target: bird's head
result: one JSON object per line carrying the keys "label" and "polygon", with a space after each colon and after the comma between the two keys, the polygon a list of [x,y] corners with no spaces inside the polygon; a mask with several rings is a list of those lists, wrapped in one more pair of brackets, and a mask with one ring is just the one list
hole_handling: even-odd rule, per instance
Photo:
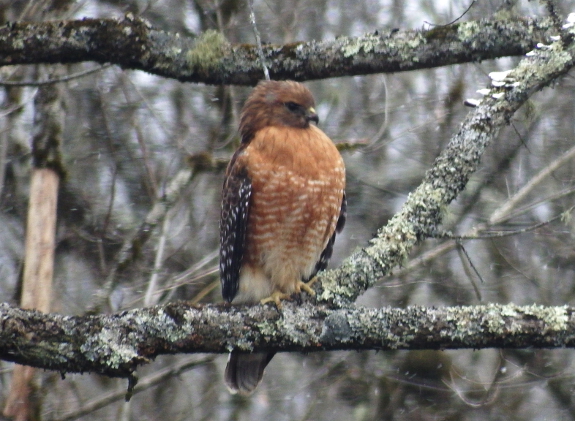
{"label": "bird's head", "polygon": [[248,142],[258,130],[271,126],[285,126],[305,129],[309,127],[310,121],[318,123],[319,119],[315,109],[315,103],[310,90],[300,83],[292,81],[261,81],[254,89],[248,98],[243,108],[240,121],[240,131],[243,142]]}

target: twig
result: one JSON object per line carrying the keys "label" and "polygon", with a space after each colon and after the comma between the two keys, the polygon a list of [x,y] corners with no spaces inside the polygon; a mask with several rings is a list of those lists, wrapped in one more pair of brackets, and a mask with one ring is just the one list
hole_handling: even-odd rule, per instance
{"label": "twig", "polygon": [[163,263],[167,234],[170,223],[169,213],[167,213],[164,218],[161,231],[155,258],[154,265],[144,300],[144,305],[146,307],[157,304],[157,296],[158,298],[157,290],[158,278],[160,269]]}
{"label": "twig", "polygon": [[[518,215],[518,213],[510,214],[511,210],[548,176],[575,156],[575,147],[572,147],[562,155],[538,173],[523,187],[500,207],[493,212],[487,223],[478,225],[458,238],[465,239],[476,239],[481,238],[480,233],[486,230],[491,226],[502,223],[510,218]],[[438,257],[456,248],[456,242],[446,242],[425,253],[407,264],[399,273],[405,273],[413,270],[417,267]],[[539,228],[542,224],[540,224],[526,228],[524,232],[530,231]],[[511,235],[515,235],[519,232],[515,231],[501,236]],[[487,236],[483,238],[493,238],[493,236]],[[543,225],[548,222],[544,222]]]}
{"label": "twig", "polygon": [[20,81],[16,82],[8,81],[0,81],[0,86],[19,87],[27,87],[32,86],[36,87],[53,84],[66,82],[92,74],[106,69],[114,65],[109,63],[98,67],[58,78],[41,81]]}
{"label": "twig", "polygon": [[[170,367],[165,368],[154,373],[140,380],[133,390],[133,394],[137,394],[157,385],[170,378],[181,374],[191,369],[201,366],[212,361],[215,357],[211,356],[198,360],[197,357],[190,357]],[[94,412],[106,406],[123,399],[126,392],[124,388],[117,390],[98,397],[87,402],[79,409],[64,415],[55,421],[71,421]]]}
{"label": "twig", "polygon": [[458,21],[467,14],[474,4],[475,4],[476,0],[472,0],[472,1],[465,11],[459,16],[457,18],[446,24],[440,25],[431,23],[431,22],[425,21],[423,22],[431,26],[438,27],[446,27],[450,25],[452,25]]}
{"label": "twig", "polygon": [[119,276],[129,265],[136,257],[138,252],[144,244],[150,237],[156,226],[162,221],[166,214],[181,196],[182,191],[186,188],[191,181],[195,172],[189,169],[184,169],[179,172],[168,184],[163,194],[156,202],[140,226],[124,243],[118,254],[115,265],[110,271],[105,283],[95,296],[93,304],[89,308],[88,313],[99,313],[102,306],[107,302],[110,295],[113,291],[119,280]]}
{"label": "twig", "polygon": [[462,264],[465,273],[469,279],[479,302],[482,302],[482,295],[480,290],[471,272],[471,269],[483,284],[483,279],[480,274],[476,267],[473,263],[467,251],[460,241],[457,241],[457,250],[459,254]]}
{"label": "twig", "polygon": [[453,239],[457,241],[462,240],[470,240],[487,239],[500,238],[512,236],[525,233],[536,230],[553,222],[560,219],[564,218],[566,214],[572,212],[575,206],[548,220],[522,229],[510,231],[498,231],[490,232],[487,234],[465,235],[459,236],[454,236],[448,233],[439,235],[438,238],[446,238]]}
{"label": "twig", "polygon": [[490,226],[500,223],[506,220],[508,213],[522,200],[538,185],[548,176],[553,172],[573,158],[575,157],[575,146],[574,146],[542,170],[536,175],[512,197],[499,208],[495,210],[489,219],[488,224]]}
{"label": "twig", "polygon": [[262,46],[260,34],[256,24],[255,12],[254,11],[253,0],[248,0],[248,3],[250,11],[250,19],[255,35],[258,52],[259,59],[264,72],[265,80],[270,80],[269,71],[265,63],[265,59]]}

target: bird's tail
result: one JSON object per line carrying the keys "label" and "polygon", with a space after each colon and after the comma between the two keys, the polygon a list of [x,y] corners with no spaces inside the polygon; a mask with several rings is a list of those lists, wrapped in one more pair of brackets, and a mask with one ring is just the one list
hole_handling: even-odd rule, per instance
{"label": "bird's tail", "polygon": [[225,371],[225,382],[231,393],[238,393],[245,396],[250,395],[254,391],[261,381],[263,376],[264,370],[275,354],[275,352],[269,353],[253,353],[247,354],[245,353],[231,352],[229,358]]}

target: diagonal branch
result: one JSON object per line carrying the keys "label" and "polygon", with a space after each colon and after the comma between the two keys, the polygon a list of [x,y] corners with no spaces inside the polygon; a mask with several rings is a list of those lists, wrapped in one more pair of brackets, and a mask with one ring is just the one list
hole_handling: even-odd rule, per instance
{"label": "diagonal branch", "polygon": [[575,65],[575,45],[571,32],[565,31],[563,37],[524,58],[514,70],[505,74],[494,74],[491,88],[477,107],[468,115],[455,135],[427,173],[422,183],[408,198],[402,209],[378,233],[368,246],[354,253],[338,268],[320,275],[324,289],[319,297],[320,301],[332,301],[338,306],[356,301],[357,296],[373,285],[381,278],[391,273],[392,268],[402,264],[415,244],[435,233],[442,220],[443,211],[465,187],[470,177],[477,169],[484,151],[503,126],[508,124],[512,116],[527,100],[530,96],[569,71]]}
{"label": "diagonal branch", "polygon": [[[0,65],[51,63],[76,63],[86,61],[116,64],[124,68],[142,70],[161,76],[197,83],[254,85],[261,77],[261,68],[257,46],[244,44],[230,45],[220,33],[208,31],[195,38],[185,37],[155,29],[144,20],[128,15],[123,19],[85,19],[76,21],[32,22],[9,23],[0,28]],[[341,37],[328,41],[299,42],[282,45],[267,44],[263,48],[263,56],[273,79],[313,80],[334,77],[415,70],[523,54],[555,33],[550,19],[515,18],[506,20],[484,20],[458,23],[425,31],[404,30],[367,34],[361,37]]]}

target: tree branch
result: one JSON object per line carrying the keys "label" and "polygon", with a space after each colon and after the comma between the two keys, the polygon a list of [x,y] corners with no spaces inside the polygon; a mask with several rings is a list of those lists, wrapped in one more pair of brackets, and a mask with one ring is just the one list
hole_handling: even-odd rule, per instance
{"label": "tree branch", "polygon": [[436,160],[421,184],[408,198],[402,209],[378,233],[368,246],[352,254],[339,268],[319,275],[323,291],[317,298],[321,301],[333,302],[339,306],[344,306],[354,301],[362,293],[383,277],[389,275],[393,268],[403,263],[416,243],[434,234],[441,223],[444,210],[465,187],[470,177],[477,169],[484,151],[503,126],[508,124],[514,113],[535,93],[569,71],[575,65],[575,44],[573,40],[573,26],[555,41],[533,52],[514,69],[506,74],[493,75],[492,85],[478,106],[466,118],[445,149]]}
{"label": "tree branch", "polygon": [[173,303],[168,305],[127,311],[116,315],[74,317],[51,314],[47,315],[31,310],[23,310],[0,303],[0,358],[36,367],[65,372],[95,372],[115,377],[128,377],[139,366],[162,354],[189,353],[224,353],[233,349],[313,352],[328,350],[369,350],[482,348],[495,347],[517,348],[534,347],[575,347],[575,309],[567,306],[557,307],[499,305],[441,308],[410,307],[405,309],[390,308],[374,309],[355,307],[332,309],[306,304],[285,303],[280,312],[272,305],[248,307],[212,306],[194,307],[181,303]]}
{"label": "tree branch", "polygon": [[[180,36],[155,29],[145,20],[128,15],[123,19],[86,19],[77,21],[10,23],[0,28],[0,65],[51,63],[77,63],[87,61],[116,64],[125,68],[142,70],[161,76],[197,83],[254,85],[262,76],[256,45],[230,45],[221,34],[211,30],[195,38]],[[377,31],[358,38],[340,37],[331,41],[298,42],[284,45],[267,45],[263,47],[264,58],[273,79],[311,80],[334,77],[406,71],[524,54],[554,32],[551,19],[516,18],[511,20],[484,20],[460,23],[424,31],[402,30],[381,33]]]}
{"label": "tree branch", "polygon": [[0,305],[0,358],[28,365],[65,372],[93,371],[111,376],[127,377],[138,367],[158,355],[186,352],[227,352],[234,348],[244,350],[306,351],[348,349],[428,349],[506,347],[574,347],[575,339],[573,308],[564,307],[525,307],[496,305],[431,309],[415,307],[406,309],[368,309],[349,305],[362,292],[404,260],[415,243],[432,234],[441,222],[441,213],[465,186],[470,176],[477,168],[483,151],[517,109],[535,92],[566,72],[574,65],[575,50],[572,26],[556,41],[531,54],[511,72],[492,75],[492,86],[479,105],[467,118],[417,190],[411,194],[403,208],[367,247],[355,253],[339,268],[321,275],[321,285],[317,287],[319,306],[305,301],[300,306],[286,302],[280,312],[273,306],[235,307],[193,307],[178,303],[124,312],[116,315],[75,317],[43,314]]}

